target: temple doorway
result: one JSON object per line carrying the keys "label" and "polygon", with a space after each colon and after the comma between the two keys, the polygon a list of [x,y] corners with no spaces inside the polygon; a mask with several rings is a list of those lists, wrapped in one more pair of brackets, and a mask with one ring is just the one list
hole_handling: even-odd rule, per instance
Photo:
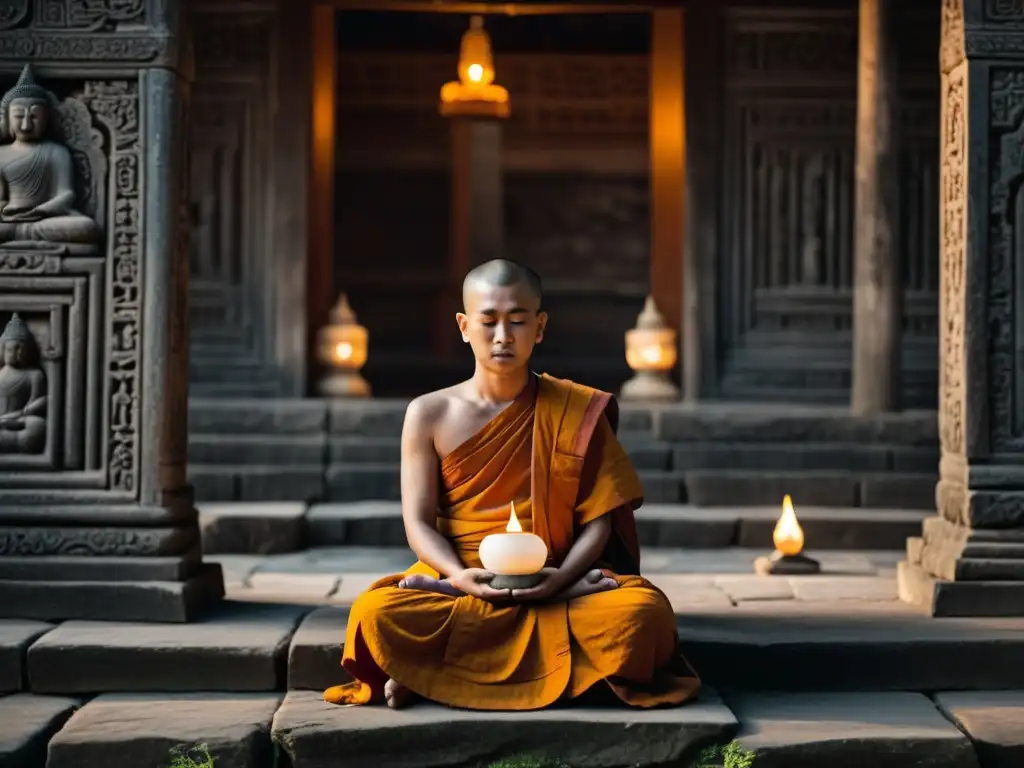
{"label": "temple doorway", "polygon": [[[497,83],[510,91],[511,116],[500,123],[501,252],[536,269],[545,281],[545,305],[552,317],[547,338],[535,355],[538,369],[614,391],[631,375],[624,358],[623,333],[633,326],[654,283],[663,314],[678,328],[681,299],[682,221],[682,11],[672,11],[676,70],[668,78],[677,92],[659,100],[662,112],[677,110],[676,120],[659,118],[650,94],[658,87],[652,52],[658,40],[654,12],[622,3],[614,6],[522,6],[513,13],[487,13],[483,19],[493,47]],[[481,3],[445,3],[442,11],[375,11],[343,2],[329,11],[333,50],[316,56],[314,93],[329,99],[333,143],[329,152],[314,139],[315,211],[311,222],[310,333],[321,326],[331,302],[343,291],[371,337],[365,374],[377,396],[410,396],[455,382],[471,373],[473,363],[457,341],[454,318],[464,266],[452,264],[453,201],[453,125],[437,111],[440,86],[456,77],[460,39]],[[658,179],[651,175],[655,119],[671,146]],[[655,199],[672,207],[674,239],[654,227]],[[484,259],[471,253],[469,266]]]}

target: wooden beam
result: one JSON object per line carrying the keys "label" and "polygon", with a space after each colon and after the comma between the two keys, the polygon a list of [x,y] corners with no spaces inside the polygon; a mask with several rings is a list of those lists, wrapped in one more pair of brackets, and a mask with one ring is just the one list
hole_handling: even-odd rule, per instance
{"label": "wooden beam", "polygon": [[684,37],[683,10],[675,9],[654,11],[650,76],[650,119],[649,123],[650,181],[650,224],[651,228],[650,271],[651,292],[658,307],[671,327],[680,331],[682,327],[685,181],[685,129],[683,41]]}
{"label": "wooden beam", "polygon": [[608,3],[594,2],[564,2],[545,4],[528,4],[512,2],[498,3],[463,0],[316,0],[319,4],[339,10],[354,10],[388,12],[450,13],[493,15],[523,16],[581,14],[604,14],[645,13],[661,8],[681,8],[680,0],[644,0]]}
{"label": "wooden beam", "polygon": [[[336,82],[337,76],[335,10],[328,5],[317,5],[312,12],[312,102],[311,149],[307,289],[308,315],[307,341],[308,349],[315,350],[316,333],[326,323],[334,297],[335,284],[334,265],[335,146],[336,126]],[[319,371],[318,364],[313,360],[310,370]],[[315,374],[307,384],[315,384]]]}
{"label": "wooden beam", "polygon": [[902,265],[899,234],[899,184],[901,169],[900,113],[895,20],[896,0],[860,0],[855,192],[853,340],[851,407],[856,414],[871,415],[898,409],[900,396],[903,311]]}

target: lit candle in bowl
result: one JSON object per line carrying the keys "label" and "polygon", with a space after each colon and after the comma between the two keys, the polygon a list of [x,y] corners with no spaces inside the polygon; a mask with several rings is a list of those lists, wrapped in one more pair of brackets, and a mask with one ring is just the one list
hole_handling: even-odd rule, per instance
{"label": "lit candle in bowl", "polygon": [[479,554],[483,568],[496,575],[490,585],[496,589],[520,589],[532,587],[541,581],[539,573],[546,563],[548,551],[544,541],[539,537],[531,533],[524,533],[516,515],[513,501],[509,520],[505,533],[492,534],[485,537],[479,546]]}

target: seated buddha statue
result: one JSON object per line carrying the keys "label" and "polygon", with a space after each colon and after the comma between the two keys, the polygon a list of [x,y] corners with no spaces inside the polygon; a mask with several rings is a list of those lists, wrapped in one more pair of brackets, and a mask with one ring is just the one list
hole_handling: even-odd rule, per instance
{"label": "seated buddha statue", "polygon": [[74,166],[70,150],[56,139],[56,112],[52,95],[36,83],[30,65],[26,65],[16,85],[0,99],[0,247],[37,246],[41,243],[91,245],[99,242],[99,228],[93,219],[75,209]]}
{"label": "seated buddha statue", "polygon": [[46,440],[46,419],[47,395],[45,374],[38,366],[38,349],[30,330],[18,314],[14,314],[0,336],[0,350],[2,354],[0,369],[0,453],[14,453],[33,454],[43,452]]}

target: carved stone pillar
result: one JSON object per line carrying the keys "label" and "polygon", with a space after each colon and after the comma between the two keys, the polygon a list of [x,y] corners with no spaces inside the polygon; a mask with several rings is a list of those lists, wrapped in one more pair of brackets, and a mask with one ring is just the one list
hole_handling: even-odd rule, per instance
{"label": "carved stone pillar", "polygon": [[1024,616],[1024,342],[1024,117],[1024,9],[1021,4],[994,0],[944,0],[941,55],[942,103],[940,197],[941,282],[939,423],[942,454],[936,497],[938,515],[926,521],[922,537],[908,541],[908,557],[898,568],[901,598],[928,606],[934,615]]}
{"label": "carved stone pillar", "polygon": [[857,109],[854,253],[853,344],[851,407],[857,414],[874,414],[893,410],[899,405],[903,290],[899,234],[900,120],[894,13],[897,0],[859,0],[858,104]]}
{"label": "carved stone pillar", "polygon": [[[185,476],[188,389],[186,135],[190,58],[184,42],[182,3],[148,0],[89,6],[71,1],[48,4],[46,15],[33,16],[34,3],[16,3],[3,21],[0,67],[4,137],[0,138],[0,168],[7,194],[0,215],[0,318],[4,363],[0,370],[0,616],[48,619],[187,621],[224,591],[219,567],[202,565],[196,512]],[[82,71],[102,71],[104,76],[82,76]],[[27,114],[47,121],[33,125]]]}

